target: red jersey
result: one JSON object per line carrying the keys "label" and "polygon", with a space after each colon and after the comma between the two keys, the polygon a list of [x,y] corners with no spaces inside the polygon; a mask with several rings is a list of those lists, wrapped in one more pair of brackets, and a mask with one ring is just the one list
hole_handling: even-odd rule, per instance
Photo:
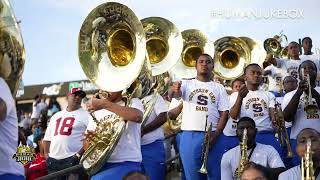
{"label": "red jersey", "polygon": [[30,163],[26,165],[25,164],[26,180],[31,180],[44,176],[48,174],[48,171],[46,162],[45,158],[40,156],[40,153],[37,153],[36,155],[36,159]]}

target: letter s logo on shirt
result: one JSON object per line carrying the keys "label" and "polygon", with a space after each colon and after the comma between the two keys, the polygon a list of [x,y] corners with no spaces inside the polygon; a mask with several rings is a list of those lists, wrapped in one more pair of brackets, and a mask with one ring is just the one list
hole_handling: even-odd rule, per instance
{"label": "letter s logo on shirt", "polygon": [[252,105],[254,113],[255,112],[262,112],[263,110],[263,109],[260,103],[256,103]]}
{"label": "letter s logo on shirt", "polygon": [[207,99],[208,101],[208,97],[204,95],[200,95],[199,94],[197,103],[200,105],[207,105],[208,103]]}

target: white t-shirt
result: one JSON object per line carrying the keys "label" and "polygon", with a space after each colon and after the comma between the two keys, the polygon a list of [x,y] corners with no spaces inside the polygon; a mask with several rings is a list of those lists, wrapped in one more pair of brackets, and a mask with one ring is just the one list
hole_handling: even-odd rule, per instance
{"label": "white t-shirt", "polygon": [[229,118],[225,127],[223,131],[224,135],[229,136],[236,136],[236,132],[238,119],[236,120],[229,116]]}
{"label": "white t-shirt", "polygon": [[[304,98],[304,94],[302,94],[300,98],[300,99],[296,114],[295,113],[294,120],[292,126],[290,138],[292,139],[296,139],[296,137],[302,129],[308,128],[312,128],[318,130],[316,131],[320,131],[320,112],[318,108],[317,113],[308,115],[305,111],[304,109],[305,105]],[[294,90],[286,94],[284,97],[282,105],[282,109],[284,110],[296,92],[298,90]],[[315,89],[319,94],[320,92],[320,87],[316,87]],[[318,105],[317,104],[314,98],[312,98],[312,103],[316,105]]]}
{"label": "white t-shirt", "polygon": [[[270,168],[276,168],[285,167],[278,153],[272,146],[263,144],[257,143],[255,148],[254,149],[250,158],[249,161],[254,162],[263,166]],[[234,177],[235,172],[239,165],[240,159],[240,146],[236,146],[225,153],[224,154],[221,161],[221,179],[226,180],[236,179],[236,177]],[[249,157],[250,152],[253,150],[251,149],[247,151]]]}
{"label": "white t-shirt", "polygon": [[33,102],[33,108],[31,118],[39,118],[42,110],[45,110],[43,109],[47,108],[47,104],[44,102],[40,102],[36,105],[35,106],[35,102]]}
{"label": "white t-shirt", "polygon": [[[283,98],[285,97],[276,97],[276,101],[281,105],[279,106],[282,107]],[[289,122],[285,121],[285,127],[288,128],[292,126],[292,122]],[[283,112],[283,109],[281,107],[282,110]]]}
{"label": "white t-shirt", "polygon": [[[121,136],[119,141],[107,162],[112,162],[112,163],[129,161],[134,162],[141,162],[142,160],[141,149],[141,141],[140,143],[141,137],[141,124],[130,121],[127,121],[127,126],[122,135]],[[105,116],[117,116],[116,114],[105,109],[101,109],[103,110],[95,111],[94,114],[98,121],[99,120],[103,120]],[[141,111],[141,112],[145,112],[142,104],[140,100],[134,97],[131,101],[131,106],[129,107],[135,108]],[[94,131],[96,127],[96,123],[94,122],[92,118],[90,118],[87,130],[89,130]],[[124,106],[126,104],[122,101],[117,104]]]}
{"label": "white t-shirt", "polygon": [[271,65],[267,67],[263,70],[267,71],[267,70],[271,72],[272,73],[268,75],[268,80],[269,82],[268,87],[269,91],[271,91],[280,92],[282,89],[282,80],[285,76],[284,77],[286,71],[282,71],[284,70],[276,67],[276,66]]}
{"label": "white t-shirt", "polygon": [[81,141],[83,138],[83,134],[87,128],[89,120],[89,113],[82,108],[77,109],[77,110],[69,112],[65,110],[58,112],[52,116],[49,123],[44,137],[44,141],[50,141],[50,148],[49,157],[56,159],[64,159],[74,155],[83,147],[83,142]]}
{"label": "white t-shirt", "polygon": [[[239,116],[238,118],[245,117],[249,117],[253,119],[255,121],[258,131],[273,131],[271,119],[269,113],[269,108],[274,108],[275,100],[274,101],[275,98],[273,94],[269,92],[265,91],[261,89],[257,89],[259,90],[253,91],[249,90],[249,92],[245,98],[243,98]],[[235,92],[231,94],[230,101],[230,109],[233,107],[236,101],[239,92]]]}
{"label": "white t-shirt", "polygon": [[10,90],[4,79],[0,77],[0,97],[6,104],[7,109],[7,113],[5,118],[3,122],[0,121],[0,175],[8,173],[18,175],[24,176],[24,167],[19,163],[15,161],[12,157],[16,153],[18,144],[18,120],[16,111],[15,102],[13,98]]}
{"label": "white t-shirt", "polygon": [[[279,175],[278,180],[301,180],[301,170],[300,165],[298,165],[283,172]],[[316,178],[316,180],[320,180],[320,176],[319,174]]]}
{"label": "white t-shirt", "polygon": [[299,58],[304,61],[307,60],[320,60],[320,54],[312,54],[310,55],[300,55]]}
{"label": "white t-shirt", "polygon": [[[155,103],[154,107],[150,115],[148,121],[147,119],[146,125],[150,123],[155,120],[158,115],[164,112],[168,112],[168,108],[163,98],[159,95],[157,95],[157,99]],[[144,135],[141,139],[141,145],[144,145],[149,144],[157,140],[165,138],[164,137],[163,129],[160,127]],[[147,103],[152,97],[152,95],[150,95],[143,98]]]}
{"label": "white t-shirt", "polygon": [[290,75],[297,79],[299,75],[298,71],[299,65],[300,65],[302,61],[300,60],[283,59],[277,59],[277,67],[283,70],[286,74],[283,76],[287,76]]}
{"label": "white t-shirt", "polygon": [[172,99],[169,105],[168,111],[169,111],[177,107],[182,103],[183,103],[183,100],[182,99],[178,100],[179,99],[172,98]]}
{"label": "white t-shirt", "polygon": [[186,80],[182,81],[181,89],[182,93],[183,104],[182,117],[182,123],[181,128],[182,130],[199,131],[205,131],[206,118],[208,115],[208,122],[207,127],[209,127],[209,123],[212,122],[212,131],[215,131],[218,121],[220,117],[219,111],[229,111],[229,106],[228,97],[225,89],[222,85],[212,81],[208,82],[202,82],[196,79],[192,79],[190,80]]}

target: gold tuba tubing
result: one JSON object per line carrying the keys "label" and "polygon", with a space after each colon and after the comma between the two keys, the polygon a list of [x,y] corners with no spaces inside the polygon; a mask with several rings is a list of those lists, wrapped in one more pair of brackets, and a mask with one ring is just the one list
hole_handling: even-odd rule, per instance
{"label": "gold tuba tubing", "polygon": [[14,13],[9,0],[0,0],[0,40],[1,38],[0,45],[0,75],[7,83],[14,98],[19,87],[20,80],[22,76],[23,71],[25,62],[25,54],[23,42],[19,26],[14,15]]}
{"label": "gold tuba tubing", "polygon": [[[149,92],[141,89],[143,84],[147,86],[150,75],[146,57],[146,42],[142,24],[133,12],[126,6],[119,3],[109,2],[100,5],[91,11],[83,23],[79,35],[79,59],[83,70],[87,77],[103,91],[112,92],[124,91],[123,95],[127,106],[130,106],[132,97],[140,97],[143,93],[147,94]],[[88,174],[92,175],[99,171],[111,155],[125,129],[127,124],[122,117],[116,116],[112,119],[102,120],[98,121],[94,116],[94,113],[91,113],[97,126],[89,148],[85,152],[80,162]]]}

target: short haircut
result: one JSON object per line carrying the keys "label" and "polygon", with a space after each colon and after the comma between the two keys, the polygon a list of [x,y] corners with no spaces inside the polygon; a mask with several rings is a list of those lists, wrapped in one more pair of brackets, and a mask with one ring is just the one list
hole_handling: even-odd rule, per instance
{"label": "short haircut", "polygon": [[305,37],[302,39],[302,43],[306,40],[310,40],[312,43],[312,39],[309,37]]}
{"label": "short haircut", "polygon": [[196,64],[197,62],[199,58],[199,57],[204,56],[205,56],[209,57],[212,61],[213,63],[213,58],[211,57],[212,56],[206,53],[202,53],[201,56],[200,54],[196,60]]}
{"label": "short haircut", "polygon": [[308,62],[313,64],[315,68],[316,73],[317,71],[317,66],[313,61],[309,60],[307,60],[303,61],[299,66],[298,71],[299,74],[302,64],[303,64]]}
{"label": "short haircut", "polygon": [[255,63],[253,63],[248,65],[247,65],[244,70],[244,74],[246,74],[248,68],[252,66],[256,66],[262,69],[260,65]]}
{"label": "short haircut", "polygon": [[254,126],[255,128],[256,126],[255,122],[252,118],[248,117],[241,117],[237,123],[237,127],[240,123],[244,122],[248,122]]}
{"label": "short haircut", "polygon": [[237,78],[233,80],[231,84],[231,87],[233,87],[234,83],[238,81],[243,83],[244,85],[245,81],[241,78]]}
{"label": "short haircut", "polygon": [[259,164],[252,162],[248,162],[245,166],[243,172],[250,169],[254,169],[260,172],[265,178],[269,180],[270,179],[271,179],[269,175],[268,170],[267,168]]}
{"label": "short haircut", "polygon": [[136,170],[137,171],[131,171],[126,174],[122,179],[123,180],[127,180],[127,179],[131,177],[129,176],[138,175],[144,176],[147,180],[151,180],[150,179],[147,175],[146,176],[144,172]]}
{"label": "short haircut", "polygon": [[320,136],[320,132],[318,130],[311,128],[305,128],[301,130],[298,134],[296,139],[299,139],[302,133],[303,132],[307,130],[310,130],[315,132],[319,135],[317,136]]}
{"label": "short haircut", "polygon": [[297,44],[299,46],[301,45],[299,43],[295,41],[292,41],[288,44]]}
{"label": "short haircut", "polygon": [[290,75],[287,76],[286,75],[283,79],[282,84],[284,84],[285,79],[290,78],[294,79],[297,84],[298,80],[292,76]]}

